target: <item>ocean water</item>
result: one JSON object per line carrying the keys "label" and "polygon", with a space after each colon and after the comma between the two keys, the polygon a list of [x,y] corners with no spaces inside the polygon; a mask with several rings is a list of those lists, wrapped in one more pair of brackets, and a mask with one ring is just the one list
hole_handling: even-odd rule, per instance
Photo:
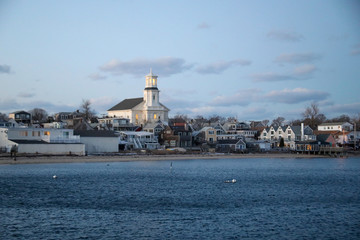
{"label": "ocean water", "polygon": [[[0,165],[0,239],[360,239],[360,158],[330,159],[238,159],[128,162],[12,165]],[[232,179],[236,179],[237,183],[224,183]]]}

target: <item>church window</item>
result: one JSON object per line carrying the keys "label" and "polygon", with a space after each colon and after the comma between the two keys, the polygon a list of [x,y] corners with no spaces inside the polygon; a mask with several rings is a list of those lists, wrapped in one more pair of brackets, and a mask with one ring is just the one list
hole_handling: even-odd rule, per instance
{"label": "church window", "polygon": [[153,100],[155,100],[155,93],[153,96]]}
{"label": "church window", "polygon": [[157,117],[156,113],[155,115],[154,113],[154,119],[158,118]]}
{"label": "church window", "polygon": [[138,119],[138,115],[137,113],[135,117],[136,119],[137,121]]}
{"label": "church window", "polygon": [[156,83],[155,78],[151,79],[153,80],[153,84],[155,87]]}

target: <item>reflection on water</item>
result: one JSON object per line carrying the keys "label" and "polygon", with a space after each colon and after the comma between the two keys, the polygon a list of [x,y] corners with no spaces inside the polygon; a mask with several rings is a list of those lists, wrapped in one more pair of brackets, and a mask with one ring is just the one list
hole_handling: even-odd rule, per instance
{"label": "reflection on water", "polygon": [[[0,165],[0,192],[1,200],[0,213],[2,217],[0,228],[0,239],[109,239],[113,238],[136,239],[190,239],[259,239],[360,239],[360,158],[347,159],[234,159],[212,160],[188,160],[171,162],[166,161],[105,163],[10,165]],[[237,179],[236,184],[223,183],[229,179]]]}

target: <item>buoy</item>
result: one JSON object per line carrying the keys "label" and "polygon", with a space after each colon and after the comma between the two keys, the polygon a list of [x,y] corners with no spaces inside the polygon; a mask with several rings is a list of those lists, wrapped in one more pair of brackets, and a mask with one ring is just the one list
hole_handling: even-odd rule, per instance
{"label": "buoy", "polygon": [[235,179],[231,179],[233,180],[226,180],[225,183],[236,183],[238,181]]}
{"label": "buoy", "polygon": [[56,179],[58,177],[55,175],[53,175],[53,179]]}

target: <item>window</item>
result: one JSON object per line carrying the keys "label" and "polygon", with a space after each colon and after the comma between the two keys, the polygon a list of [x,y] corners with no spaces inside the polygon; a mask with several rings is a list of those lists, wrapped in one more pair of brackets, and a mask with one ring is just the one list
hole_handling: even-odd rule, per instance
{"label": "window", "polygon": [[155,113],[154,115],[154,119],[157,119],[157,115]]}
{"label": "window", "polygon": [[138,120],[138,114],[136,114],[135,117],[136,120]]}
{"label": "window", "polygon": [[291,134],[291,130],[288,130],[288,134]]}
{"label": "window", "polygon": [[153,100],[155,101],[155,93],[153,96]]}
{"label": "window", "polygon": [[33,137],[39,137],[40,135],[40,131],[33,131],[32,134]]}
{"label": "window", "polygon": [[288,141],[291,141],[291,136],[288,136]]}
{"label": "window", "polygon": [[48,131],[44,131],[44,135],[46,136],[50,136],[50,132]]}
{"label": "window", "polygon": [[155,87],[156,83],[156,79],[155,78],[151,79],[153,80],[153,84]]}
{"label": "window", "polygon": [[263,133],[263,136],[266,136],[266,133]]}
{"label": "window", "polygon": [[214,131],[210,130],[208,133],[212,135],[214,134]]}
{"label": "window", "polygon": [[20,136],[28,136],[28,132],[26,131],[20,131],[19,135],[20,133]]}
{"label": "window", "polygon": [[271,135],[275,134],[274,133],[274,131],[271,131]]}

